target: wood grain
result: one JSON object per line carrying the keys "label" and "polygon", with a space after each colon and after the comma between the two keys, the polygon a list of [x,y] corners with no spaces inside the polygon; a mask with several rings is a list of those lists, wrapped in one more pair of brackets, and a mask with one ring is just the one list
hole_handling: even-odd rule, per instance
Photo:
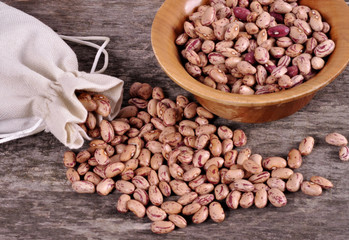
{"label": "wood grain", "polygon": [[[308,179],[313,175],[319,175],[329,178],[336,186],[331,190],[325,191],[321,197],[310,197],[300,193],[287,193],[288,203],[285,207],[278,209],[269,205],[264,209],[253,208],[248,209],[228,210],[226,220],[219,224],[209,220],[199,225],[190,224],[187,228],[177,230],[165,236],[156,236],[150,232],[150,220],[137,218],[130,213],[122,214],[116,212],[115,206],[119,193],[115,192],[108,196],[86,195],[74,193],[65,177],[65,169],[62,163],[63,152],[68,150],[49,133],[42,133],[0,145],[0,240],[35,239],[173,239],[306,239],[347,239],[349,234],[349,163],[338,160],[338,148],[326,144],[324,138],[327,133],[337,131],[349,138],[349,67],[332,83],[317,93],[309,105],[293,115],[277,121],[261,124],[244,124],[217,118],[214,123],[224,124],[234,129],[240,128],[245,130],[248,137],[248,145],[254,153],[259,153],[263,156],[286,156],[291,148],[297,147],[302,138],[309,135],[313,136],[316,142],[314,152],[304,159],[304,164],[299,170]],[[91,0],[67,0],[15,1],[5,0],[3,1],[36,17],[61,34],[70,35],[103,35],[111,37],[111,42],[107,48],[110,55],[109,67],[106,73],[124,79],[126,91],[134,81],[146,82],[164,88],[166,95],[172,99],[179,94],[183,94],[193,99],[191,95],[171,81],[160,67],[155,58],[151,47],[150,34],[152,21],[163,0],[114,1],[110,0],[97,1]],[[71,45],[79,57],[81,70],[89,71],[95,52],[89,48],[75,45]],[[125,92],[124,103],[128,98],[129,93]]]}

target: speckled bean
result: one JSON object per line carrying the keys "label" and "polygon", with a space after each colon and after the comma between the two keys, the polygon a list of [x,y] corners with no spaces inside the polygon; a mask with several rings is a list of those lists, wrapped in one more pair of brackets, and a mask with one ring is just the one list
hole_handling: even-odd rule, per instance
{"label": "speckled bean", "polygon": [[202,223],[203,222],[207,219],[209,213],[208,208],[207,206],[203,206],[193,215],[192,219],[193,223],[198,224]]}
{"label": "speckled bean", "polygon": [[254,202],[254,194],[251,192],[246,192],[242,194],[240,199],[239,204],[242,208],[248,208],[252,206]]}
{"label": "speckled bean", "polygon": [[326,134],[325,140],[328,144],[336,146],[341,146],[339,147],[346,146],[348,143],[348,141],[346,137],[339,133],[335,132],[334,132],[327,135]]}
{"label": "speckled bean", "polygon": [[135,189],[135,185],[132,183],[128,181],[123,180],[119,180],[117,181],[116,181],[115,185],[115,189],[122,193],[127,194],[133,194],[133,193]]}
{"label": "speckled bean", "polygon": [[276,188],[283,192],[285,191],[285,183],[282,179],[273,177],[272,177],[268,179],[266,183],[267,183],[267,185],[271,188]]}
{"label": "speckled bean", "polygon": [[265,189],[261,189],[257,191],[256,190],[254,201],[255,206],[258,208],[263,208],[267,205],[268,199],[268,195],[266,190]]}
{"label": "speckled bean", "polygon": [[329,189],[333,187],[333,183],[329,180],[323,177],[319,176],[312,176],[310,179],[310,181],[319,185],[324,189]]}
{"label": "speckled bean", "polygon": [[167,216],[166,212],[160,208],[155,206],[149,206],[146,210],[147,217],[152,221],[160,221],[164,220]]}
{"label": "speckled bean", "polygon": [[348,146],[344,146],[340,148],[339,155],[339,159],[343,161],[349,161],[349,150]]}
{"label": "speckled bean", "polygon": [[227,206],[233,209],[237,209],[238,208],[242,193],[240,191],[234,190],[232,191],[228,194],[228,195],[226,199],[226,202]]}
{"label": "speckled bean", "polygon": [[161,209],[162,209],[168,214],[179,214],[182,210],[182,205],[174,201],[166,201],[161,204]]}
{"label": "speckled bean", "polygon": [[173,231],[175,227],[174,223],[170,221],[154,221],[151,226],[151,230],[153,233],[160,234],[165,234]]}
{"label": "speckled bean", "polygon": [[225,214],[223,208],[220,203],[215,201],[216,202],[212,202],[209,206],[209,215],[214,222],[220,222],[224,221],[225,217]]}
{"label": "speckled bean", "polygon": [[115,183],[113,179],[109,178],[106,178],[101,181],[101,183],[100,181],[96,187],[96,190],[99,195],[103,195],[103,196],[107,195],[114,189]]}
{"label": "speckled bean", "polygon": [[72,186],[73,190],[77,192],[78,193],[94,193],[95,191],[95,185],[93,183],[86,181],[81,181],[77,180],[72,182]]}
{"label": "speckled bean", "polygon": [[310,136],[309,136],[305,138],[300,142],[299,147],[300,148],[298,148],[301,154],[301,155],[305,156],[309,155],[312,151],[314,146],[314,142],[315,142],[314,138]]}
{"label": "speckled bean", "polygon": [[279,168],[285,168],[287,165],[287,163],[285,159],[280,157],[268,157],[270,158],[263,159],[262,164],[265,169],[270,170],[271,170]]}
{"label": "speckled bean", "polygon": [[173,180],[169,182],[169,183],[173,192],[177,195],[181,196],[189,192],[191,192],[191,190],[185,182],[180,180]]}
{"label": "speckled bean", "polygon": [[301,185],[301,191],[305,194],[311,196],[318,196],[322,194],[322,187],[319,185],[315,183],[307,181],[304,181]]}
{"label": "speckled bean", "polygon": [[271,188],[268,192],[268,199],[271,204],[276,207],[282,207],[286,205],[287,204],[287,200],[286,197],[283,192],[276,188]]}

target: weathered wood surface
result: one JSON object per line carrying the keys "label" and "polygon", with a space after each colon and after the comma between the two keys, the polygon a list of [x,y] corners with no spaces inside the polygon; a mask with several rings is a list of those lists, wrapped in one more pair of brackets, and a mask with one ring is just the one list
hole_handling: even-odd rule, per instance
{"label": "weathered wood surface", "polygon": [[[95,195],[83,195],[73,192],[65,176],[65,169],[62,163],[62,155],[67,149],[49,133],[42,133],[0,145],[0,240],[26,239],[164,239],[349,239],[349,163],[338,160],[338,148],[326,144],[324,138],[327,133],[337,131],[349,137],[349,66],[345,71],[332,83],[317,94],[310,104],[292,116],[274,122],[261,124],[243,124],[217,119],[216,123],[225,124],[234,129],[240,128],[245,130],[249,139],[248,144],[254,153],[260,153],[263,157],[276,155],[285,157],[290,149],[298,146],[301,139],[311,134],[316,140],[314,152],[304,159],[304,163],[300,170],[308,180],[312,175],[320,175],[331,179],[335,186],[332,190],[325,191],[321,197],[310,197],[299,192],[291,194],[287,192],[288,203],[285,207],[278,209],[269,205],[264,209],[251,208],[227,211],[226,221],[219,224],[209,220],[200,225],[189,224],[187,228],[177,230],[166,236],[156,236],[150,232],[150,220],[137,218],[132,214],[121,214],[116,212],[115,204],[119,195],[116,191],[105,197]],[[151,48],[150,33],[152,21],[163,0],[114,1],[110,0],[96,1],[90,0],[80,1],[64,0],[60,1],[48,0],[37,1],[31,0],[22,0],[14,1],[3,1],[36,17],[61,34],[86,36],[95,35],[109,36],[111,41],[107,48],[110,55],[109,67],[106,73],[124,79],[126,90],[135,81],[147,82],[164,88],[167,95],[172,99],[179,94],[190,95],[175,84],[168,78],[158,65]],[[88,71],[93,60],[95,52],[89,48],[71,44],[79,57],[81,70]],[[125,99],[129,98],[126,92]]]}

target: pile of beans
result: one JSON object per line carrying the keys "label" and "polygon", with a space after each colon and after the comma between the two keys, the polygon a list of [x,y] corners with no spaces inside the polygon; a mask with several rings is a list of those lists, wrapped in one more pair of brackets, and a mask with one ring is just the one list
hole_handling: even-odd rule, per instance
{"label": "pile of beans", "polygon": [[78,125],[88,134],[86,135],[90,136],[92,138],[96,138],[100,136],[100,130],[97,124],[97,119],[99,116],[102,117],[106,117],[111,114],[111,109],[110,100],[105,96],[101,94],[97,94],[89,92],[83,91],[79,91],[81,92],[76,92],[78,99],[83,105],[88,112],[87,118],[85,122]]}
{"label": "pile of beans", "polygon": [[[88,149],[76,153],[69,151],[64,153],[63,163],[67,168],[67,177],[75,191],[79,193],[97,193],[101,195],[107,195],[115,189],[122,194],[116,204],[117,211],[124,213],[131,211],[138,217],[146,216],[152,221],[151,230],[157,234],[170,232],[176,228],[185,228],[188,221],[198,224],[203,222],[209,217],[215,222],[222,222],[225,218],[224,206],[233,209],[250,207],[254,205],[258,208],[263,208],[269,203],[276,207],[284,207],[287,201],[284,191],[295,192],[300,190],[308,195],[315,196],[321,195],[323,189],[333,188],[333,184],[328,180],[320,176],[312,176],[309,181],[303,181],[303,175],[295,170],[301,167],[303,157],[311,154],[315,140],[311,137],[303,138],[298,148],[290,149],[287,159],[276,156],[265,158],[258,154],[252,154],[251,149],[246,147],[247,137],[242,129],[233,130],[226,126],[216,126],[210,123],[215,116],[194,102],[190,102],[184,95],[178,95],[175,102],[165,97],[162,88],[136,82],[131,87],[129,105],[121,109],[117,118],[112,121],[102,120],[98,126],[99,138],[91,141]],[[328,137],[328,142],[343,145],[338,135]],[[171,196],[171,200],[165,199]]]}
{"label": "pile of beans", "polygon": [[243,95],[264,94],[291,88],[313,77],[318,71],[324,67],[326,57],[332,53],[335,47],[335,43],[327,35],[330,29],[330,25],[322,20],[322,16],[318,11],[303,5],[298,5],[297,0],[210,0],[208,5],[202,5],[198,7],[197,11],[190,15],[188,20],[184,22],[184,32],[177,37],[175,42],[178,46],[184,61],[185,67],[189,74],[207,86],[226,92],[238,93]]}

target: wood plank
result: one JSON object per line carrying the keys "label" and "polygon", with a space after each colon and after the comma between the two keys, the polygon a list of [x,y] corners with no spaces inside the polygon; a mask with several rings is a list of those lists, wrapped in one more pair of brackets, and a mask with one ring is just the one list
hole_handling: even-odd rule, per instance
{"label": "wood plank", "polygon": [[[349,67],[332,83],[317,94],[308,106],[291,116],[274,122],[259,124],[245,124],[216,119],[214,123],[227,125],[233,129],[241,128],[247,132],[249,148],[265,157],[275,155],[285,157],[290,149],[298,147],[299,142],[308,135],[314,136],[316,142],[314,152],[305,158],[303,165],[299,171],[308,179],[313,175],[319,175],[330,179],[336,186],[331,190],[324,191],[323,195],[318,197],[310,197],[300,193],[287,193],[288,203],[285,207],[278,209],[269,204],[265,209],[252,208],[248,209],[228,210],[226,220],[219,224],[209,220],[199,225],[190,224],[186,229],[179,229],[165,236],[157,236],[151,233],[149,219],[138,219],[132,213],[122,214],[116,212],[115,205],[120,193],[114,192],[108,196],[86,195],[74,193],[65,177],[65,169],[62,163],[63,154],[67,149],[49,133],[42,133],[0,145],[0,239],[8,240],[17,239],[161,239],[288,239],[348,239],[349,230],[349,163],[338,160],[338,148],[326,144],[324,138],[327,133],[337,131],[349,138]],[[173,83],[159,67],[151,48],[150,35],[152,20],[164,0],[142,0],[134,1],[120,0],[86,1],[70,0],[14,1],[6,0],[2,1],[35,16],[60,34],[85,36],[94,35],[110,36],[111,41],[107,48],[110,55],[109,67],[105,73],[124,79],[126,91],[133,81],[139,81],[162,87],[169,98],[174,99],[179,93],[193,99],[191,95]],[[70,44],[78,56],[81,70],[89,71],[94,58],[95,51],[87,47]],[[125,104],[129,96],[125,91]]]}

